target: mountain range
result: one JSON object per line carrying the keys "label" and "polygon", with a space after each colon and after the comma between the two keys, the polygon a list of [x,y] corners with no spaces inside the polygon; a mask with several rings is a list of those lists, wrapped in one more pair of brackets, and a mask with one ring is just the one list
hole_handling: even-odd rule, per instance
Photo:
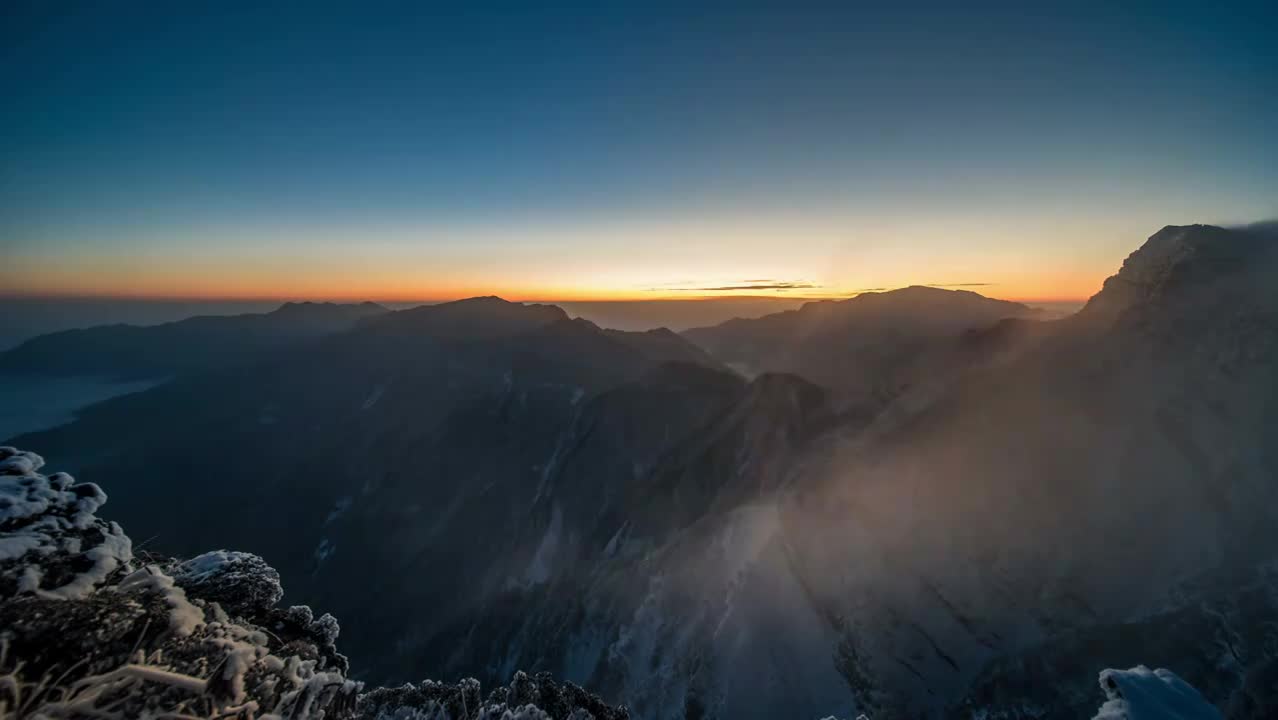
{"label": "mountain range", "polygon": [[[89,407],[74,423],[14,440],[111,489],[113,510],[134,537],[179,557],[228,546],[267,557],[296,597],[336,613],[350,631],[342,646],[369,680],[396,682],[428,676],[503,682],[517,669],[554,672],[645,718],[906,717],[1074,718],[1094,703],[1094,672],[1143,662],[1174,669],[1232,718],[1262,717],[1278,694],[1278,592],[1274,512],[1278,483],[1278,243],[1273,228],[1166,227],[1148,239],[1077,315],[1048,321],[1027,307],[961,291],[909,287],[686,332],[605,330],[553,307],[481,298],[393,312],[362,305],[264,347],[257,329],[206,335],[228,354],[171,354],[162,368],[132,349],[77,367],[129,377],[173,375],[164,385]],[[5,367],[62,372],[52,335],[0,356]],[[97,336],[71,334],[61,341],[92,357]],[[177,342],[173,324],[127,346]],[[1079,683],[1038,682],[1044,672]]]}
{"label": "mountain range", "polygon": [[185,373],[224,369],[297,343],[353,328],[359,321],[388,311],[375,303],[348,304],[289,302],[269,313],[249,313],[229,316],[209,315],[154,325],[106,325],[60,331],[34,337],[0,354],[0,372],[50,376],[95,376],[123,380],[162,378]]}

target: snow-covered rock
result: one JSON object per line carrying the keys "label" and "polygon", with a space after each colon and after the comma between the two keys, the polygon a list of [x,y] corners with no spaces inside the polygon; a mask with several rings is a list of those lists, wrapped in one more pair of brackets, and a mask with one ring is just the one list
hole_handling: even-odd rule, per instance
{"label": "snow-covered rock", "polygon": [[178,585],[210,601],[218,602],[227,613],[242,614],[266,610],[275,606],[283,597],[279,574],[260,557],[249,553],[220,550],[202,554],[180,564],[173,570],[173,576]]}
{"label": "snow-covered rock", "polygon": [[1126,670],[1106,669],[1099,674],[1099,683],[1108,698],[1092,720],[1220,720],[1221,714],[1215,707],[1205,700],[1197,690],[1170,671],[1162,668],[1151,670],[1143,665]]}
{"label": "snow-covered rock", "polygon": [[66,599],[83,598],[112,573],[128,565],[132,558],[132,543],[117,524],[98,519],[95,513],[108,497],[97,485],[90,483],[77,484],[71,476],[61,472],[46,476],[37,472],[45,462],[35,453],[19,451],[11,447],[0,447],[0,596],[27,593]]}

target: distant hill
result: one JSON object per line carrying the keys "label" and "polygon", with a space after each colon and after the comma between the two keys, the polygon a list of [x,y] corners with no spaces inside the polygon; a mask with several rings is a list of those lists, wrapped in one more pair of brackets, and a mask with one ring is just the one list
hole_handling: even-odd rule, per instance
{"label": "distant hill", "polygon": [[61,331],[35,337],[0,355],[0,372],[58,376],[98,376],[124,380],[148,379],[229,367],[297,342],[317,338],[354,327],[357,322],[389,311],[376,303],[344,304],[288,302],[272,312],[222,316],[198,316],[179,321],[147,326],[120,324]]}

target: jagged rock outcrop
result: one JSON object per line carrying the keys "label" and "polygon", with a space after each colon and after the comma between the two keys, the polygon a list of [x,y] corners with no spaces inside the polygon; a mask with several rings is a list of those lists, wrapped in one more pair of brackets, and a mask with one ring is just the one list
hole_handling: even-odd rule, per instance
{"label": "jagged rock outcrop", "polygon": [[[1168,226],[1153,235],[1139,248],[1130,254],[1117,273],[1106,280],[1101,291],[1094,296],[1079,315],[1092,322],[1113,317],[1142,306],[1184,302],[1188,295],[1201,294],[1204,290],[1234,299],[1239,280],[1257,271],[1264,272],[1278,250],[1278,227],[1263,225],[1241,228],[1224,228],[1206,225],[1184,226]],[[1275,291],[1271,286],[1267,295],[1271,300]]]}
{"label": "jagged rock outcrop", "polygon": [[171,572],[175,581],[189,592],[210,601],[219,603],[228,613],[246,615],[271,609],[282,599],[283,593],[278,572],[258,556],[248,553],[221,550],[202,554],[176,565]]}

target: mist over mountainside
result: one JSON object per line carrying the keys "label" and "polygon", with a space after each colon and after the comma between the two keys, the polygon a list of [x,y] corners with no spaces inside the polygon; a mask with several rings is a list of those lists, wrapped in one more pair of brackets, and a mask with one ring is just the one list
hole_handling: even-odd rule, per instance
{"label": "mist over mountainside", "polygon": [[295,343],[350,329],[359,321],[388,311],[374,302],[351,305],[308,303],[286,303],[272,312],[201,316],[155,325],[108,325],[60,331],[34,337],[0,354],[0,373],[54,376],[90,376],[123,380],[155,379],[184,373],[224,369]]}
{"label": "mist over mountainside", "polygon": [[684,336],[716,357],[749,375],[765,372],[792,372],[840,393],[853,403],[872,402],[917,378],[918,366],[964,331],[983,328],[1007,318],[1035,318],[1044,313],[1022,304],[990,299],[970,291],[914,286],[894,291],[864,293],[847,300],[810,302],[797,309],[753,319],[736,319],[715,326],[687,330]]}
{"label": "mist over mountainside", "polygon": [[[1148,239],[1077,315],[1042,321],[1029,308],[962,292],[912,287],[684,333],[607,331],[555,308],[483,298],[387,313],[244,365],[189,376],[87,409],[75,423],[15,440],[110,489],[116,518],[160,551],[190,556],[212,547],[241,547],[267,558],[296,597],[336,613],[352,632],[342,645],[366,678],[384,681],[471,676],[502,683],[516,670],[549,670],[647,718],[882,716],[1074,717],[1094,702],[1094,672],[1143,662],[1174,669],[1232,718],[1266,718],[1278,660],[1274,504],[1278,496],[1278,242],[1270,228],[1167,227]],[[1037,682],[1046,670],[1069,681]]]}
{"label": "mist over mountainside", "polygon": [[[1197,226],[1162,230],[1132,256],[1083,311],[1039,336],[1006,362],[976,371],[924,402],[905,394],[898,403],[918,411],[884,412],[871,427],[812,463],[787,505],[794,528],[783,537],[818,603],[847,626],[847,655],[883,700],[925,709],[933,696],[958,694],[990,660],[1045,649],[1092,626],[1144,621],[1182,609],[1216,631],[1178,636],[1154,662],[1192,663],[1205,670],[1193,682],[1238,688],[1246,669],[1273,663],[1270,600],[1249,616],[1210,601],[1209,588],[1234,588],[1253,574],[1266,583],[1275,545],[1272,511],[1276,472],[1278,309],[1274,237],[1265,234]],[[1121,649],[1101,636],[1077,646],[1072,662],[1102,662]],[[1028,691],[1034,677],[1021,677],[1026,703],[1053,710],[1047,716],[1069,717],[1070,711]],[[1235,655],[1215,638],[1218,632],[1250,639]]]}

